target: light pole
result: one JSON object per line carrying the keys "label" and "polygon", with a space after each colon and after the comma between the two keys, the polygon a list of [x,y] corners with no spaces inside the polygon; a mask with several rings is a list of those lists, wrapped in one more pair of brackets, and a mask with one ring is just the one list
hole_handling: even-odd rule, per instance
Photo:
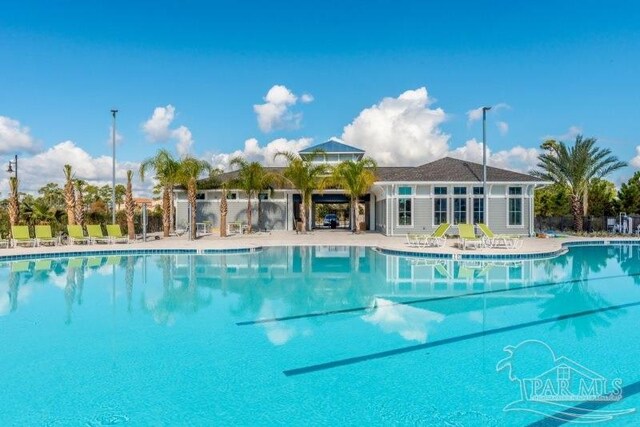
{"label": "light pole", "polygon": [[[9,163],[7,171],[9,173],[14,173],[14,175],[17,182],[18,176],[18,155],[16,154],[13,161],[9,160]],[[14,170],[12,166],[16,167],[15,168]]]}
{"label": "light pole", "polygon": [[487,185],[487,163],[486,154],[487,150],[486,145],[486,112],[492,108],[490,106],[486,107],[482,107],[483,131],[483,188],[483,205],[483,222],[487,223],[488,202]]}
{"label": "light pole", "polygon": [[115,213],[116,205],[116,193],[115,189],[116,183],[116,115],[118,111],[117,109],[112,109],[111,112],[113,117],[112,134],[112,201],[112,224],[116,224],[116,211]]}

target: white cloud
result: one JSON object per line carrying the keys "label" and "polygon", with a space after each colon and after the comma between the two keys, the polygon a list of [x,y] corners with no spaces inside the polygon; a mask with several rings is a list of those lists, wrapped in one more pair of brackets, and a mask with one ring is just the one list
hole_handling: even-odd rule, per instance
{"label": "white cloud", "polygon": [[[478,120],[482,119],[482,112],[483,106],[478,107],[478,108],[467,111],[468,125]],[[502,102],[495,105],[491,106],[491,110],[495,113],[503,109],[508,109],[512,108],[507,104]]]}
{"label": "white cloud", "polygon": [[[114,146],[113,145],[113,126],[109,126],[109,135],[107,141],[107,145],[110,147]],[[118,146],[122,143],[123,139],[123,136],[116,129],[115,136],[115,140],[116,146]]]}
{"label": "white cloud", "polygon": [[445,156],[448,150],[449,135],[443,133],[439,126],[447,119],[445,112],[440,108],[433,109],[429,108],[431,101],[425,87],[414,90],[408,90],[396,98],[385,98],[377,104],[363,110],[350,124],[345,127],[341,138],[348,144],[363,149],[381,165],[417,165]]}
{"label": "white cloud", "polygon": [[171,135],[170,126],[175,117],[175,108],[170,104],[165,107],[157,107],[155,108],[151,118],[146,121],[142,126],[144,132],[150,141],[155,142],[166,141]]}
{"label": "white cloud", "polygon": [[[494,153],[487,146],[487,164],[491,166],[518,171],[526,173],[534,169],[538,162],[539,151],[535,148],[526,148],[519,145],[508,150],[501,150]],[[456,148],[447,154],[452,157],[477,163],[482,163],[483,155],[483,144],[475,139],[471,139],[466,142],[464,146]]]}
{"label": "white cloud", "polygon": [[142,128],[148,140],[155,142],[165,142],[171,139],[176,140],[176,151],[182,157],[189,153],[194,141],[191,132],[186,126],[182,125],[174,129],[170,129],[176,115],[175,107],[169,104],[165,107],[156,107],[151,117],[147,121],[142,124]]}
{"label": "white cloud", "polygon": [[[298,97],[284,85],[274,85],[263,99],[267,102],[263,104],[257,104],[253,106],[254,110],[256,114],[259,127],[265,133],[275,130],[288,128],[293,129],[299,128],[302,117],[302,113],[295,113],[289,110],[293,106],[298,102]],[[313,101],[313,96],[309,94],[303,94],[300,100],[303,103],[308,103]]]}
{"label": "white cloud", "polygon": [[503,136],[507,134],[509,130],[509,126],[507,122],[502,121],[498,121],[496,124],[497,127],[500,134]]}
{"label": "white cloud", "polygon": [[634,167],[640,169],[640,144],[638,147],[637,145],[635,149],[636,151],[636,156],[631,159],[630,164]]}
{"label": "white cloud", "polygon": [[544,141],[551,139],[559,141],[570,141],[574,140],[576,136],[583,133],[581,127],[575,125],[571,125],[565,133],[557,135],[547,135],[542,138],[543,142]]}
{"label": "white cloud", "polygon": [[5,116],[0,116],[0,154],[5,154],[19,152],[33,152],[37,150],[34,138],[30,134],[30,130],[27,126],[22,126],[19,121]]}
{"label": "white cloud", "polygon": [[225,170],[229,170],[229,164],[231,160],[236,157],[240,157],[245,158],[248,162],[257,161],[266,166],[282,166],[286,164],[286,160],[281,157],[274,159],[276,152],[297,152],[310,146],[313,140],[310,138],[302,138],[294,140],[288,140],[284,138],[276,139],[261,147],[257,139],[252,138],[245,141],[243,150],[237,150],[231,153],[216,153],[205,156],[210,159],[212,166]]}
{"label": "white cloud", "polygon": [[[29,157],[21,157],[19,173],[20,191],[36,193],[38,189],[50,182],[54,182],[64,186],[63,168],[66,163],[72,165],[76,178],[83,179],[94,185],[101,185],[110,184],[112,179],[112,156],[106,156],[94,157],[71,141],[64,141],[42,152]],[[152,185],[151,179],[143,184],[138,181],[137,172],[139,168],[139,163],[133,162],[116,162],[116,178],[117,184],[124,184],[126,180],[126,172],[129,168],[135,172],[134,193],[147,193]],[[3,179],[0,183],[0,190],[4,195],[8,189],[8,179]]]}

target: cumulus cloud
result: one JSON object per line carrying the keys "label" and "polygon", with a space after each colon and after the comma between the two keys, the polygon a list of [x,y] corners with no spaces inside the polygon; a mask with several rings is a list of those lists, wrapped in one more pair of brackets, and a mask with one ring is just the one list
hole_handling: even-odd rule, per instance
{"label": "cumulus cloud", "polygon": [[630,164],[634,167],[640,169],[640,144],[638,147],[637,145],[635,149],[636,151],[636,155],[631,159]]}
{"label": "cumulus cloud", "polygon": [[170,104],[164,107],[156,107],[152,115],[147,121],[142,124],[142,128],[148,140],[152,142],[165,142],[169,140],[176,140],[176,150],[180,156],[184,156],[189,153],[194,141],[191,132],[186,126],[182,125],[174,129],[171,128],[176,115],[175,107]]}
{"label": "cumulus cloud", "polygon": [[310,146],[313,141],[311,138],[303,138],[292,140],[288,140],[284,138],[279,138],[272,141],[262,147],[256,138],[251,138],[245,141],[243,150],[237,150],[231,153],[215,153],[205,156],[210,160],[212,165],[223,170],[230,170],[229,164],[231,160],[236,157],[240,157],[245,158],[248,162],[257,161],[266,166],[282,166],[286,164],[286,160],[280,156],[276,159],[273,157],[279,152],[297,152]]}
{"label": "cumulus cloud", "polygon": [[[487,146],[487,164],[491,166],[518,171],[526,173],[534,169],[538,162],[539,149],[533,148],[526,148],[519,145],[508,150],[501,150],[494,153]],[[475,139],[467,140],[464,146],[455,148],[448,153],[449,156],[463,160],[478,163],[482,163],[483,155],[483,144]]]}
{"label": "cumulus cloud", "polygon": [[35,152],[38,148],[33,137],[31,136],[29,127],[21,125],[19,121],[5,116],[0,116],[0,154],[5,154],[19,152]]}
{"label": "cumulus cloud", "polygon": [[443,133],[439,126],[446,120],[446,113],[440,108],[430,109],[431,100],[425,87],[414,90],[408,90],[396,98],[389,97],[370,107],[363,110],[350,124],[345,127],[341,138],[348,144],[363,149],[381,165],[418,165],[434,159],[442,157],[447,153],[449,136]]}
{"label": "cumulus cloud", "polygon": [[[468,125],[478,120],[482,119],[482,112],[483,106],[467,111]],[[503,109],[508,109],[512,108],[507,104],[502,102],[495,105],[491,106],[491,110],[495,113]]]}
{"label": "cumulus cloud", "polygon": [[[64,141],[42,152],[29,157],[20,157],[20,191],[35,193],[40,188],[52,181],[64,186],[63,168],[66,163],[72,165],[76,178],[85,180],[94,185],[101,185],[110,184],[112,179],[112,156],[106,156],[94,157],[71,141]],[[126,171],[130,169],[137,173],[140,163],[132,162],[116,162],[116,177],[117,183],[124,184],[126,180]],[[136,179],[133,190],[137,193],[146,193],[152,185],[151,181],[144,183],[138,182],[136,173]],[[0,183],[0,190],[4,195],[8,190],[8,179],[3,179]]]}
{"label": "cumulus cloud", "polygon": [[[113,126],[109,126],[109,135],[107,141],[107,145],[112,148],[113,142]],[[115,140],[116,146],[120,145],[121,144],[123,140],[123,136],[116,129],[115,136]]]}
{"label": "cumulus cloud", "polygon": [[496,124],[497,127],[500,134],[503,136],[507,134],[509,130],[509,126],[507,122],[502,121],[498,121]]}
{"label": "cumulus cloud", "polygon": [[569,141],[574,140],[576,136],[583,133],[582,128],[573,124],[565,133],[557,135],[547,135],[542,138],[543,141],[551,139],[559,141]]}
{"label": "cumulus cloud", "polygon": [[[292,129],[299,128],[302,118],[302,113],[294,113],[289,109],[298,102],[298,97],[284,85],[274,85],[268,92],[264,98],[265,104],[257,104],[253,106],[254,110],[256,114],[259,127],[263,132],[267,133],[274,130],[287,128]],[[300,98],[301,103],[310,103],[314,99],[312,95],[305,93]]]}

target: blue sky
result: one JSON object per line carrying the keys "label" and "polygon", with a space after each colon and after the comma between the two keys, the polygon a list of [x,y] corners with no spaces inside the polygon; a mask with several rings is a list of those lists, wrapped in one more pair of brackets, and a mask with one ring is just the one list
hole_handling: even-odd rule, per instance
{"label": "blue sky", "polygon": [[[636,124],[640,111],[638,78],[640,70],[640,6],[633,2],[568,1],[564,2],[440,2],[326,1],[316,7],[298,2],[205,2],[197,1],[117,2],[49,2],[29,0],[4,4],[0,19],[0,158],[4,163],[17,151],[24,160],[24,187],[38,187],[43,180],[62,180],[61,163],[72,161],[80,176],[100,183],[110,178],[110,108],[119,108],[117,128],[122,138],[118,146],[119,175],[163,146],[175,150],[181,138],[189,151],[223,166],[233,152],[269,162],[272,150],[298,148],[336,136],[366,149],[383,164],[416,164],[451,154],[477,161],[482,122],[469,119],[468,112],[482,105],[502,105],[488,115],[488,142],[494,164],[523,170],[535,163],[535,150],[546,136],[556,136],[570,141],[577,132],[593,136],[631,166],[613,177],[617,181],[629,177],[640,165]],[[173,110],[173,119],[144,127],[159,106],[159,117]],[[269,104],[262,119],[269,125],[260,128],[255,105]]]}

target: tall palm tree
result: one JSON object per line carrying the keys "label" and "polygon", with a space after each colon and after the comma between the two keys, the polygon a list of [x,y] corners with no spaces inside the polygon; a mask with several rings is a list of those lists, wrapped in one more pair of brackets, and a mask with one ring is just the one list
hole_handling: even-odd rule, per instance
{"label": "tall palm tree", "polygon": [[132,240],[135,239],[134,216],[135,204],[133,198],[132,189],[132,185],[133,171],[127,169],[127,180],[125,198],[125,210],[127,222],[128,237]]}
{"label": "tall palm tree", "polygon": [[350,199],[351,219],[351,227],[353,232],[358,232],[359,228],[357,223],[358,199],[366,193],[376,180],[375,170],[377,166],[376,162],[370,158],[366,157],[356,161],[350,160],[341,162],[333,169],[332,179],[335,185],[345,190]]}
{"label": "tall palm tree", "polygon": [[308,157],[302,158],[297,153],[289,152],[277,152],[273,159],[282,156],[287,160],[288,164],[282,174],[286,181],[298,190],[301,194],[300,217],[302,224],[302,231],[306,233],[307,227],[307,223],[306,212],[311,203],[313,191],[323,189],[328,183],[327,177],[331,172],[329,164],[323,163],[316,163],[313,161],[316,157],[321,156],[324,152],[318,151]]}
{"label": "tall palm tree", "polygon": [[162,188],[163,230],[164,237],[168,237],[171,231],[171,226],[173,211],[173,204],[172,200],[173,188],[178,181],[179,162],[175,160],[169,151],[165,149],[159,149],[155,156],[144,160],[140,166],[139,172],[142,181],[144,181],[145,173],[151,168],[155,171],[155,176]]}
{"label": "tall palm tree", "polygon": [[87,183],[84,181],[76,178],[75,182],[75,186],[76,190],[75,195],[75,217],[76,221],[79,225],[84,226],[85,221],[84,220],[85,207],[84,206],[84,187]]}
{"label": "tall palm tree", "polygon": [[575,230],[579,232],[583,231],[583,217],[586,206],[585,201],[588,195],[589,182],[594,178],[601,178],[617,170],[626,166],[625,162],[619,161],[617,157],[613,155],[609,149],[596,147],[597,140],[593,138],[585,138],[581,135],[577,135],[573,146],[569,147],[563,142],[558,142],[553,140],[547,141],[541,146],[545,151],[538,157],[538,170],[533,172],[536,177],[567,186],[571,195],[571,210],[573,217]]}
{"label": "tall palm tree", "polygon": [[10,193],[9,198],[8,210],[10,225],[13,226],[18,224],[19,220],[19,213],[20,211],[18,195],[18,180],[14,177],[10,177],[9,180]]}
{"label": "tall palm tree", "polygon": [[219,227],[220,237],[227,237],[227,226],[228,204],[227,197],[228,191],[225,183],[222,187],[222,193],[220,203],[220,222]]}
{"label": "tall palm tree", "polygon": [[196,239],[196,227],[195,229],[196,215],[197,185],[197,180],[206,174],[210,176],[219,172],[218,170],[213,168],[207,161],[190,156],[186,156],[180,161],[176,176],[179,183],[187,187],[187,194],[190,211],[190,224],[189,231],[192,239]]}
{"label": "tall palm tree", "polygon": [[76,201],[74,181],[74,175],[72,171],[72,166],[66,163],[63,168],[66,182],[64,189],[65,202],[68,222],[69,225],[76,225]]}
{"label": "tall palm tree", "polygon": [[245,159],[240,157],[235,157],[230,161],[230,166],[239,168],[238,173],[238,177],[231,183],[240,189],[246,192],[248,201],[247,208],[247,212],[248,232],[251,233],[252,229],[252,209],[251,200],[261,191],[269,189],[278,179],[277,175],[268,171],[258,162],[249,162]]}

